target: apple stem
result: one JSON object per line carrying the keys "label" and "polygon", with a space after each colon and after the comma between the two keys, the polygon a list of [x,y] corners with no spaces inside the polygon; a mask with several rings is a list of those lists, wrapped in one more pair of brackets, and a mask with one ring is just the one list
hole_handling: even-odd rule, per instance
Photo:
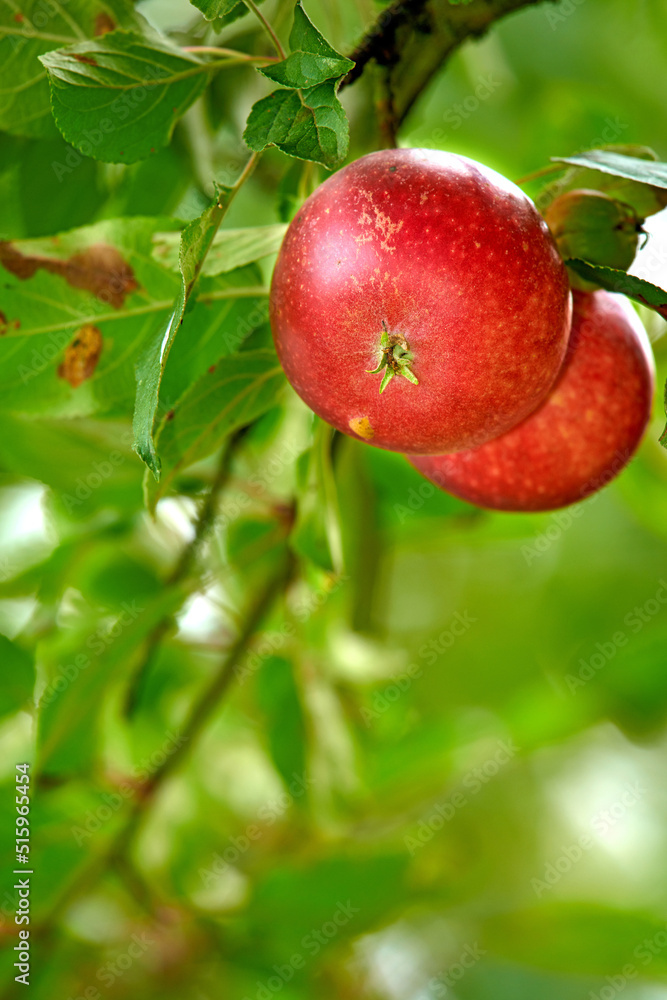
{"label": "apple stem", "polygon": [[401,375],[406,378],[412,383],[417,385],[418,381],[411,369],[411,364],[413,360],[413,355],[409,348],[404,336],[400,334],[389,334],[386,323],[382,321],[383,330],[380,341],[381,358],[377,368],[366,371],[371,374],[377,374],[384,371],[379,391],[381,394],[395,375]]}

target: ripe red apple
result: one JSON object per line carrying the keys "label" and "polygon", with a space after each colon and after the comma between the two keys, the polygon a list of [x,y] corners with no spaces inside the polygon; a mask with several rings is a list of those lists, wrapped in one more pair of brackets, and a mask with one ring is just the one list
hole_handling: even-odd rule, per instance
{"label": "ripe red apple", "polygon": [[336,428],[379,447],[422,454],[465,449],[500,435],[524,418],[542,402],[561,368],[570,328],[571,302],[566,272],[548,228],[530,200],[517,187],[490,169],[458,155],[422,149],[394,149],[366,155],[327,179],[304,204],[289,227],[275,268],[270,299],[271,323],[279,357],[290,383],[312,409]]}
{"label": "ripe red apple", "polygon": [[578,502],[607,484],[627,463],[636,450],[650,417],[654,386],[654,365],[648,338],[636,314],[625,298],[600,291],[593,293],[575,291],[572,332],[566,360],[554,390],[534,413],[506,434],[475,449],[448,455],[409,458],[418,470],[443,489],[479,506],[506,511],[541,511],[554,509]]}

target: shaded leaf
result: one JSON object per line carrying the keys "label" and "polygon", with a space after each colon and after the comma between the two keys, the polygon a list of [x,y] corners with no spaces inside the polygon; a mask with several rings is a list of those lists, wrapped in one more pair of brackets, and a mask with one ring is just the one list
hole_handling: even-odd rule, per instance
{"label": "shaded leaf", "polygon": [[134,417],[135,449],[157,480],[160,474],[160,461],[156,452],[153,437],[153,428],[158,407],[160,385],[171,347],[182,322],[189,296],[194,287],[203,261],[209,249],[220,222],[220,213],[231,198],[231,188],[222,188],[218,196],[198,218],[189,223],[180,236],[179,265],[181,273],[181,284],[173,309],[165,327],[159,326],[137,364],[137,391]]}
{"label": "shaded leaf", "polygon": [[284,384],[284,376],[274,352],[269,350],[258,350],[226,356],[220,364],[195,383],[163,421],[157,439],[164,471],[159,484],[147,477],[148,506],[152,509],[172,484],[176,475],[192,464],[215,451],[229,434],[256,419],[274,405]]}
{"label": "shaded leaf", "polygon": [[33,657],[19,646],[3,635],[0,635],[0,661],[2,665],[2,685],[0,685],[0,718],[23,707],[32,695],[35,679],[35,673]]}
{"label": "shaded leaf", "polygon": [[313,446],[299,458],[297,466],[298,478],[298,502],[296,522],[290,537],[290,543],[295,552],[309,560],[322,569],[339,574],[343,571],[342,543],[337,493],[331,454],[333,431],[324,421],[317,420]]}
{"label": "shaded leaf", "polygon": [[658,312],[663,318],[667,319],[667,292],[652,283],[621,270],[597,265],[580,259],[574,258],[565,260],[566,265],[571,268],[581,277],[609,291],[623,294]]}
{"label": "shaded leaf", "polygon": [[[273,656],[268,658],[257,675],[257,686],[258,702],[266,720],[266,734],[272,759],[277,770],[288,786],[297,777],[304,775],[306,770],[306,724],[292,664],[284,657]],[[294,800],[304,803],[303,796]]]}
{"label": "shaded leaf", "polygon": [[207,82],[207,64],[164,41],[148,39],[133,32],[114,31],[93,40],[80,42],[67,48],[54,50],[40,57],[50,76],[53,114],[58,127],[67,140],[86,155],[109,162],[131,163],[144,158],[168,143],[177,120],[201,94]]}
{"label": "shaded leaf", "polygon": [[[278,252],[287,229],[286,225],[277,224],[250,228],[223,230],[217,233],[201,269],[201,275],[215,275],[233,270]],[[154,256],[161,263],[171,268],[179,268],[178,249],[180,235],[176,233],[158,233],[154,238],[155,245]]]}
{"label": "shaded leaf", "polygon": [[[482,933],[482,945],[495,955],[511,961],[527,963],[534,967],[555,971],[593,975],[603,975],[637,959],[641,954],[649,955],[646,945],[660,931],[664,931],[664,922],[641,914],[584,903],[549,902],[543,905],[490,917],[485,923]],[[662,955],[653,959],[648,975],[666,974],[667,966],[666,958]]]}
{"label": "shaded leaf", "polygon": [[244,12],[248,12],[248,8],[244,3],[237,0],[190,0],[193,4],[204,16],[208,20],[214,20],[218,18],[222,18],[237,12],[238,8],[242,7]]}
{"label": "shaded leaf", "polygon": [[38,57],[54,48],[103,34],[110,26],[141,31],[147,24],[136,12],[131,0],[68,0],[68,4],[45,4],[43,0],[22,0],[20,5],[8,2],[0,3],[0,91],[3,96],[0,105],[0,129],[19,135],[39,137],[55,137],[57,133],[51,111],[47,74],[39,66]]}
{"label": "shaded leaf", "polygon": [[94,765],[99,729],[96,723],[103,708],[104,698],[111,686],[124,678],[129,667],[140,652],[144,641],[164,618],[177,610],[186,596],[182,589],[172,587],[163,590],[154,600],[145,602],[145,607],[133,600],[122,604],[113,620],[91,621],[74,635],[67,631],[43,654],[47,677],[47,684],[39,705],[37,748],[37,766],[41,774],[66,775],[89,773]]}
{"label": "shaded leaf", "polygon": [[[596,167],[569,166],[561,178],[547,185],[541,193],[537,202],[542,212],[552,200],[567,192],[584,190],[602,192],[612,199],[632,207],[641,220],[661,210],[667,203],[667,192],[663,189],[616,174],[603,172]],[[606,147],[595,152],[613,153],[636,160],[657,161],[657,156],[651,148],[643,146],[618,144]]]}
{"label": "shaded leaf", "polygon": [[657,162],[655,160],[626,155],[609,150],[596,149],[568,157],[551,157],[554,161],[582,167],[591,168],[599,171],[660,188],[667,189],[667,163]]}

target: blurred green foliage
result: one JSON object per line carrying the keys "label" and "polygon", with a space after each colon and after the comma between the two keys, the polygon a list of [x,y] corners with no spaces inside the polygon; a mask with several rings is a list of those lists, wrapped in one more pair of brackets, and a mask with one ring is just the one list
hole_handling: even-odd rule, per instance
{"label": "blurred green foliage", "polygon": [[[248,157],[239,137],[251,105],[268,90],[249,66],[236,65],[213,76],[205,95],[177,124],[171,145],[133,166],[102,163],[73,151],[52,129],[30,137],[0,134],[2,238],[45,241],[63,260],[103,239],[123,251],[139,281],[117,309],[43,269],[27,282],[3,270],[0,310],[25,325],[0,342],[2,433],[0,437],[0,824],[2,976],[15,997],[14,784],[16,763],[31,761],[31,998],[96,998],[429,1000],[444,996],[466,1000],[663,1000],[667,995],[667,798],[665,792],[667,696],[667,457],[658,444],[662,407],[637,458],[614,485],[578,507],[550,515],[491,515],[434,490],[400,457],[328,433],[286,386],[248,411],[251,427],[228,442],[229,426],[187,462],[169,413],[204,391],[210,368],[230,353],[246,368],[270,351],[264,292],[273,257],[205,276],[165,370],[159,421],[174,458],[154,519],[146,509],[144,467],[131,449],[135,365],[141,345],[170,310],[180,279],[155,249],[211,201],[212,183],[233,184]],[[666,159],[667,3],[663,0],[565,0],[534,6],[498,23],[483,41],[463,46],[422,95],[401,132],[401,143],[447,149],[475,157],[515,179],[549,164],[549,158],[612,142],[647,144]],[[326,172],[270,149],[231,207],[222,231],[283,222]],[[267,51],[257,21],[238,17],[216,34],[184,0],[144,0],[136,9],[176,42]],[[384,5],[368,0],[307,0],[308,15],[339,52],[348,53]],[[74,389],[56,373],[73,317],[99,323],[106,343],[94,376]],[[340,95],[350,119],[351,158],[377,145],[372,72]],[[638,259],[638,272],[663,285],[667,239],[656,232]],[[667,376],[665,322],[645,313],[661,377]],[[262,7],[284,40],[289,34],[293,3],[269,0]],[[205,512],[212,483],[218,503]]]}

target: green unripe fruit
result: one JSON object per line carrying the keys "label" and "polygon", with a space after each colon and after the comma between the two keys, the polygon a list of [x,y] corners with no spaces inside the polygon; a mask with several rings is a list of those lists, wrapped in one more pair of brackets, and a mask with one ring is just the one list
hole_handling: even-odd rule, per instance
{"label": "green unripe fruit", "polygon": [[[626,271],[634,261],[642,228],[643,219],[639,219],[632,207],[593,190],[576,190],[565,193],[554,200],[545,213],[545,217],[564,260],[579,258],[594,264]],[[586,290],[597,287],[580,278],[570,270],[570,278],[573,287]]]}

